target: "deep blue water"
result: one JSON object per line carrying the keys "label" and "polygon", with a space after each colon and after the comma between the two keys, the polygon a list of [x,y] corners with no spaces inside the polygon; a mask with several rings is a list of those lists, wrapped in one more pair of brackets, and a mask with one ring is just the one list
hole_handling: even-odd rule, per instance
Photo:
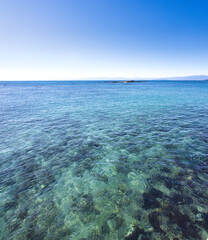
{"label": "deep blue water", "polygon": [[208,81],[149,81],[140,83],[74,82],[0,82],[0,239],[36,239],[104,240],[167,239],[173,240],[182,239],[200,239],[204,240],[208,238],[208,99]]}

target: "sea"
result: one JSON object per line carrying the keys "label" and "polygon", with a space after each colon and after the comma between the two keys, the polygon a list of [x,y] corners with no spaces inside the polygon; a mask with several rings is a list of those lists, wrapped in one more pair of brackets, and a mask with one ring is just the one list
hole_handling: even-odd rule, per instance
{"label": "sea", "polygon": [[144,240],[151,239],[160,240],[208,239],[208,81],[142,81],[129,83],[109,81],[29,81],[21,82],[0,82],[0,239],[5,240]]}

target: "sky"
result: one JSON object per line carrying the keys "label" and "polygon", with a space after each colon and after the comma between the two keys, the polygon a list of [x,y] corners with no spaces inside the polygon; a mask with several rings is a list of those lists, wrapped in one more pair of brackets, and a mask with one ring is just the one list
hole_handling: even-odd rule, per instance
{"label": "sky", "polygon": [[65,80],[88,79],[120,79],[125,78],[132,79],[153,78],[192,75],[208,75],[208,0],[101,0],[0,0],[0,80]]}

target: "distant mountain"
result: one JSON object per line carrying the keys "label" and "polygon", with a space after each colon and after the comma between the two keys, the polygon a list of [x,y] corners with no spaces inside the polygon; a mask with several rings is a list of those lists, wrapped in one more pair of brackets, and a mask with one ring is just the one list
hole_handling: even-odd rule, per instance
{"label": "distant mountain", "polygon": [[165,79],[169,80],[208,80],[208,75],[192,75],[190,76],[176,77],[171,77]]}

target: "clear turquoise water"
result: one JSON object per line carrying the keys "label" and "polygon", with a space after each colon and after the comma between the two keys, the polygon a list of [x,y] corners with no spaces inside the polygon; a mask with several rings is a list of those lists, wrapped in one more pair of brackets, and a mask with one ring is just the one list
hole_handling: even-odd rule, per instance
{"label": "clear turquoise water", "polygon": [[41,239],[99,240],[172,239],[206,239],[208,235],[208,102],[208,82],[151,82],[146,82],[126,84],[122,83],[76,82],[0,82],[0,239]]}

